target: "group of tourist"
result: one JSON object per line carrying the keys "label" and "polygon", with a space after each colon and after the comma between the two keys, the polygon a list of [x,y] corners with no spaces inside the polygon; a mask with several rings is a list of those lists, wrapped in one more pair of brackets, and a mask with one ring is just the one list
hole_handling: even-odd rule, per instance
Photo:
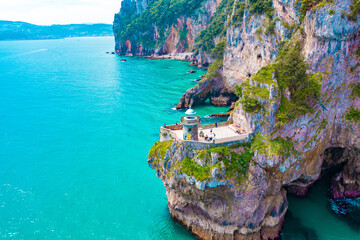
{"label": "group of tourist", "polygon": [[214,143],[216,136],[216,134],[212,131],[214,130],[210,129],[210,133],[209,135],[207,134],[205,135],[203,131],[200,131],[199,136],[200,138],[204,138],[206,142],[207,141],[211,142],[213,141]]}
{"label": "group of tourist", "polygon": [[240,125],[235,125],[236,133],[241,134],[245,132],[245,128],[244,130]]}

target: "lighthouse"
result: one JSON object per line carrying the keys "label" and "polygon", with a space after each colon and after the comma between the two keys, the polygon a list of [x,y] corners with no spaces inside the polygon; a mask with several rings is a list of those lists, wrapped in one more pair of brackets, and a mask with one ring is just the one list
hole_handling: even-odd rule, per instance
{"label": "lighthouse", "polygon": [[195,116],[196,113],[191,107],[185,112],[185,116],[181,117],[181,123],[183,126],[183,139],[185,140],[189,140],[198,141],[198,129],[200,122],[200,118],[199,116]]}

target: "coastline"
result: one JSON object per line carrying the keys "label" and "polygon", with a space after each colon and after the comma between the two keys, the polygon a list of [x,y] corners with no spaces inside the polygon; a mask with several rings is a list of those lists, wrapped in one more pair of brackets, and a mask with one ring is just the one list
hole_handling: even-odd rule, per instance
{"label": "coastline", "polygon": [[[173,54],[156,55],[156,54],[145,56],[140,56],[131,54],[123,55],[119,54],[117,50],[117,52],[118,56],[129,57],[145,58],[146,59],[156,60],[160,59],[173,60],[183,61],[192,62],[192,61],[191,57],[193,53],[192,52]],[[190,66],[195,66],[200,69],[208,69],[208,67],[204,67],[198,64],[196,64],[190,63]]]}
{"label": "coastline", "polygon": [[7,39],[1,40],[0,38],[0,42],[10,42],[27,41],[37,41],[52,40],[56,40],[73,39],[89,39],[106,38],[113,38],[113,36],[80,36],[78,37],[73,37],[55,38],[47,38],[23,39]]}

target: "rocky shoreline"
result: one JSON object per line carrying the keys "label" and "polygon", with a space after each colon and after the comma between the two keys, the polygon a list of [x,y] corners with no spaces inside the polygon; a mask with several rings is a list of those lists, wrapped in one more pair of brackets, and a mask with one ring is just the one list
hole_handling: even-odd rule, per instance
{"label": "rocky shoreline", "polygon": [[251,240],[274,239],[279,239],[281,230],[284,222],[284,217],[281,221],[277,226],[263,228],[261,232],[253,233],[246,234],[246,235],[236,232],[232,234],[220,234],[209,229],[208,231],[204,231],[204,229],[202,226],[192,223],[186,223],[182,220],[169,208],[169,211],[172,218],[199,239],[205,240],[222,239],[227,240],[225,239],[234,240],[232,239],[241,240]]}

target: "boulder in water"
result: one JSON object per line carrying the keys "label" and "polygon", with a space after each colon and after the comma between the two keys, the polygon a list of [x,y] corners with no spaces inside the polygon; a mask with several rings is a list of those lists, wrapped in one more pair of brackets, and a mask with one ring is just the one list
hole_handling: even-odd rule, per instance
{"label": "boulder in water", "polygon": [[358,230],[360,226],[360,220],[359,216],[360,212],[360,198],[353,199],[347,198],[343,198],[345,199],[330,199],[329,201],[331,210],[337,215],[341,217],[348,223],[353,227]]}

